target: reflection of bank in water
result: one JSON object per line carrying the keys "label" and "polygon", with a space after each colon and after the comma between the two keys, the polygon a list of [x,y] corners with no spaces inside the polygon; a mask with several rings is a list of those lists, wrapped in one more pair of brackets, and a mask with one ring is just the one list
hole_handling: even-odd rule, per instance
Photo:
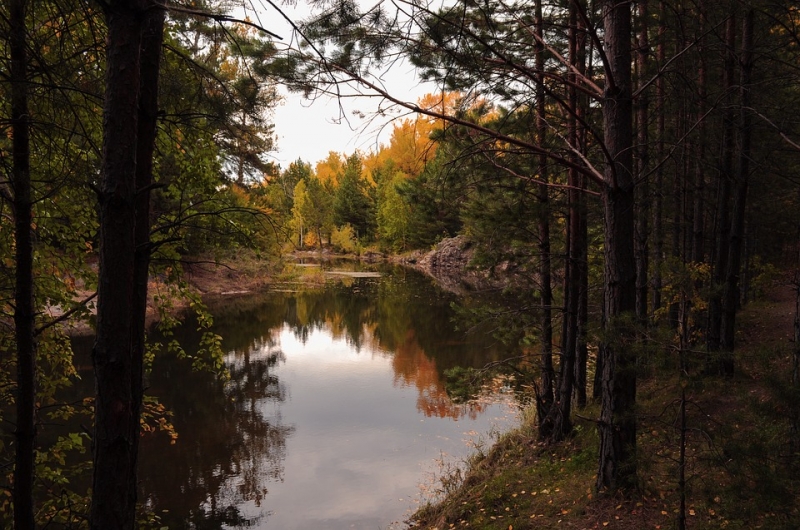
{"label": "reflection of bank in water", "polygon": [[[459,461],[481,437],[465,433],[485,433],[512,422],[508,414],[512,400],[505,393],[466,405],[451,402],[444,386],[443,371],[456,366],[479,367],[508,353],[484,336],[469,336],[456,330],[451,309],[452,296],[434,288],[426,278],[406,270],[385,269],[380,274],[348,275],[348,283],[333,280],[315,291],[274,293],[262,299],[242,300],[215,315],[215,331],[222,336],[229,382],[210,374],[193,372],[189,363],[162,355],[154,364],[152,390],[175,413],[174,421],[180,435],[176,446],[162,445],[156,436],[143,442],[143,496],[156,513],[168,508],[161,522],[171,528],[218,528],[249,525],[256,528],[381,528],[408,513],[421,481],[444,453]],[[196,327],[190,324],[177,331],[175,336],[188,351],[199,346]]]}

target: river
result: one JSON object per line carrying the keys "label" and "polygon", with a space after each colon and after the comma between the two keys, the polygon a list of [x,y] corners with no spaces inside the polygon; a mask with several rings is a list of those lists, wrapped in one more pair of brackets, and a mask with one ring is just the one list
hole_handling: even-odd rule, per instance
{"label": "river", "polygon": [[[146,391],[171,410],[178,437],[173,443],[164,432],[143,437],[140,460],[141,499],[169,529],[247,528],[320,530],[405,528],[403,522],[421,502],[436,495],[438,477],[462,463],[478,444],[491,444],[491,435],[513,426],[517,408],[513,395],[502,386],[470,403],[453,403],[444,388],[444,371],[455,366],[477,367],[510,355],[484,333],[460,332],[454,322],[453,295],[438,289],[428,278],[403,268],[384,268],[379,272],[332,274],[324,287],[305,292],[274,292],[256,297],[240,297],[214,307],[216,332],[223,337],[224,364],[231,377],[227,381],[207,371],[192,370],[191,363],[168,354],[156,356]],[[187,322],[174,336],[190,354],[199,346],[195,323]]]}

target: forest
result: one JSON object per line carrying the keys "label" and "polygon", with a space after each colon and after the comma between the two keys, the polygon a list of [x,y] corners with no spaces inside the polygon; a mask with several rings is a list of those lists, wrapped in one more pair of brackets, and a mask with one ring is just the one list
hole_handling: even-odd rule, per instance
{"label": "forest", "polygon": [[[133,528],[144,524],[136,490],[137,440],[164,411],[147,396],[143,382],[153,359],[144,326],[150,283],[157,278],[208,322],[201,298],[190,290],[182,273],[189,262],[220,259],[245,249],[269,264],[298,249],[393,255],[430,249],[442,240],[462,235],[475,250],[474,267],[507,281],[496,307],[487,307],[474,318],[495,319],[501,334],[531,352],[520,366],[532,380],[538,442],[554,446],[572,438],[579,416],[591,416],[596,435],[596,479],[586,486],[603,495],[628,495],[642,487],[642,411],[636,399],[643,380],[663,379],[685,409],[687,391],[736,378],[746,362],[737,356],[737,313],[778,279],[800,287],[800,8],[786,0],[681,1],[675,0],[395,1],[316,0],[307,21],[291,21],[292,35],[276,35],[265,20],[284,15],[274,3],[131,0],[100,2],[8,0],[0,9],[0,162],[0,420],[0,521],[12,527]],[[280,87],[312,97],[355,95],[382,99],[381,113],[397,112],[388,143],[368,152],[333,153],[323,160],[277,165],[269,155],[279,148],[269,112],[280,102]],[[795,339],[771,377],[780,420],[763,449],[787,502],[797,510],[800,436],[800,317],[795,316]],[[83,319],[96,333],[92,356],[97,394],[65,404],[58,397],[76,375],[66,322]],[[403,61],[437,91],[411,102],[382,82],[382,73]],[[90,428],[44,444],[37,435],[44,424],[88,413]],[[202,364],[217,370],[219,336],[207,335]],[[72,491],[69,475],[92,468],[91,491]],[[167,322],[172,322],[169,296],[155,301]],[[681,505],[676,527],[686,528],[685,506]]]}

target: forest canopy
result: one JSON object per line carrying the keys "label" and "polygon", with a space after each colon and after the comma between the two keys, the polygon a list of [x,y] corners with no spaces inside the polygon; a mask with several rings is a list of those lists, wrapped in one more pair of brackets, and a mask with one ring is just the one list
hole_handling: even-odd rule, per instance
{"label": "forest canopy", "polygon": [[[5,426],[0,436],[4,495],[2,521],[22,529],[50,523],[102,527],[115,517],[133,528],[136,504],[135,477],[147,347],[143,324],[149,278],[159,278],[183,291],[182,265],[246,247],[269,259],[300,249],[327,249],[350,254],[425,251],[444,239],[461,236],[477,249],[475,266],[513,278],[511,339],[537,348],[531,368],[538,378],[535,400],[541,441],[555,444],[572,434],[574,411],[594,399],[600,406],[597,490],[631,489],[637,482],[637,378],[662,332],[677,353],[668,360],[684,378],[735,375],[736,313],[776,270],[797,265],[800,240],[800,122],[794,118],[800,99],[800,12],[791,1],[483,1],[311,2],[312,16],[281,38],[229,5],[204,2],[162,4],[151,0],[104,3],[12,0],[1,7],[0,135],[0,294],[0,409]],[[279,102],[280,86],[314,97],[352,92],[382,99],[381,111],[402,109],[387,143],[369,152],[331,153],[322,161],[297,160],[282,168],[269,157],[277,146],[270,112]],[[44,447],[36,434],[45,417],[76,415],[81,407],[96,414],[92,442],[95,479],[91,514],[86,492],[70,491],[59,451],[85,451],[91,436],[83,432]],[[98,333],[94,356],[98,394],[83,407],[61,404],[57,393],[75,377],[69,340],[61,323],[69,317],[90,320]],[[382,71],[405,60],[437,91],[411,102],[381,81]],[[121,493],[106,485],[124,460],[129,486]]]}

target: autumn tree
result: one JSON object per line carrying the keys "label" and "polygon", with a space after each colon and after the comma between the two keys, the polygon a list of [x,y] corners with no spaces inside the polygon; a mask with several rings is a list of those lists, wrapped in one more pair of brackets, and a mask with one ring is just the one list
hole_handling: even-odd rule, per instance
{"label": "autumn tree", "polygon": [[356,237],[366,239],[372,237],[374,224],[374,212],[372,202],[368,194],[368,187],[363,174],[363,165],[359,154],[355,153],[348,157],[341,172],[337,176],[338,185],[333,204],[334,223],[338,226],[350,225],[356,231]]}

